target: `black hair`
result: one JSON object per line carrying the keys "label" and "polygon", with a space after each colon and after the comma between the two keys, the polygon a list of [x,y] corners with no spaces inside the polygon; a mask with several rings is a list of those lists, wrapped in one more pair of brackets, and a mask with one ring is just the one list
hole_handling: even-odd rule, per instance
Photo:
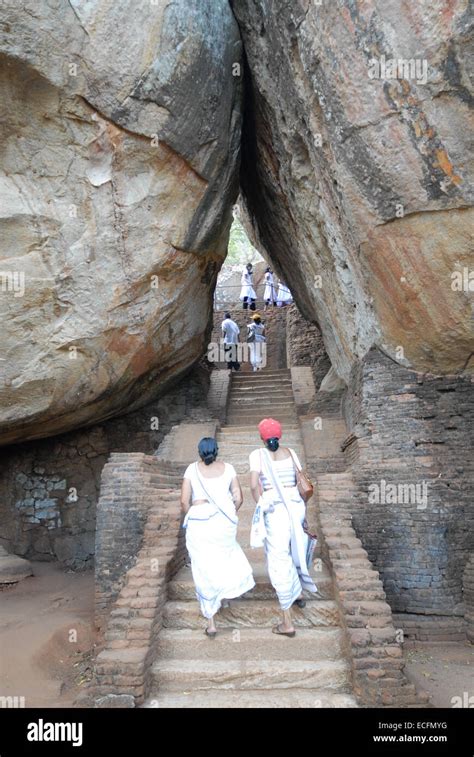
{"label": "black hair", "polygon": [[269,450],[273,451],[274,453],[279,447],[279,440],[277,437],[273,437],[266,440],[265,444]]}
{"label": "black hair", "polygon": [[255,321],[253,322],[259,324],[261,323],[261,318],[259,317],[255,317],[251,320]]}
{"label": "black hair", "polygon": [[269,267],[267,267],[266,270],[266,272],[271,272],[271,268]]}
{"label": "black hair", "polygon": [[230,319],[231,318],[231,314],[228,312],[225,313],[225,318],[228,319]]}
{"label": "black hair", "polygon": [[198,446],[198,452],[201,459],[206,465],[209,465],[216,460],[218,452],[218,447],[217,443],[215,439],[211,437],[205,437],[200,440]]}

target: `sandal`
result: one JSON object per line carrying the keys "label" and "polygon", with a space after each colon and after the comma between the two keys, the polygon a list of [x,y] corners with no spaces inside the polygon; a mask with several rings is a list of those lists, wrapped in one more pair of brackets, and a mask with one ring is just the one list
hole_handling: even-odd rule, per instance
{"label": "sandal", "polygon": [[291,631],[286,631],[286,632],[281,630],[281,625],[279,624],[272,628],[272,633],[279,635],[283,635],[291,638],[295,636],[296,632],[295,630]]}
{"label": "sandal", "polygon": [[217,634],[217,631],[209,631],[206,627],[204,634],[210,639],[215,639]]}

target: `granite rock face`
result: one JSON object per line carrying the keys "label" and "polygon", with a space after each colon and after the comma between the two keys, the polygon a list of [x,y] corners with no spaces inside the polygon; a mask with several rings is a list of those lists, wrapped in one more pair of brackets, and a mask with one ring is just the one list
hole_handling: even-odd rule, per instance
{"label": "granite rock face", "polygon": [[472,189],[469,185],[469,136],[472,132],[468,70],[468,0],[435,0],[430,4],[348,0],[336,2],[233,0],[232,5],[240,26],[248,63],[248,82],[243,144],[242,182],[248,211],[260,241],[286,278],[305,317],[319,323],[331,361],[338,375],[348,382],[352,366],[375,346],[405,367],[442,375],[473,371],[472,297],[473,282],[467,280],[472,245]]}
{"label": "granite rock face", "polygon": [[241,44],[237,25],[226,0],[163,0],[132,4],[102,0],[27,0],[21,4],[8,0],[0,6],[1,171],[0,176],[0,292],[3,329],[0,359],[0,440],[1,444],[48,436],[108,418],[147,403],[196,361],[203,352],[212,309],[211,291],[225,253],[232,207],[237,195],[241,124],[241,78],[236,64],[241,61]]}

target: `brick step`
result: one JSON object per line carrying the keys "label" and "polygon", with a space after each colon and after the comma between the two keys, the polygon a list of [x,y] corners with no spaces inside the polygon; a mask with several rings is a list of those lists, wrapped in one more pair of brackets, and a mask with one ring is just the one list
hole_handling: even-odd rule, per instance
{"label": "brick step", "polygon": [[[346,660],[315,660],[310,658],[306,660],[281,659],[277,660],[264,660],[254,659],[247,664],[239,659],[209,660],[159,660],[153,665],[152,672],[154,684],[160,691],[207,690],[225,689],[240,690],[301,688],[306,689],[323,688],[330,691],[346,692],[350,687],[350,671]],[[286,638],[287,645],[295,640]]]}
{"label": "brick step", "polygon": [[251,372],[243,374],[237,373],[232,374],[232,381],[239,380],[245,380],[248,378],[262,378],[271,376],[280,377],[284,377],[286,376],[291,377],[291,370],[288,368],[274,369],[268,368],[264,368],[257,372]]}
{"label": "brick step", "polygon": [[[222,627],[240,628],[245,627],[270,627],[281,621],[281,614],[276,601],[266,601],[252,602],[239,599],[231,602],[231,607],[220,610],[217,623]],[[336,604],[331,600],[321,600],[308,603],[304,609],[293,608],[293,619],[296,627],[323,627],[339,625],[339,614]],[[193,602],[170,601],[165,605],[163,623],[164,627],[177,629],[184,628],[199,629],[204,628],[205,620],[201,615],[197,601]]]}
{"label": "brick step", "polygon": [[[195,588],[190,568],[182,568],[176,576],[168,583],[168,599],[172,601],[196,601]],[[276,595],[268,577],[266,566],[264,562],[252,564],[253,573],[256,585],[252,590],[241,597],[242,601],[275,600]],[[333,595],[332,579],[325,565],[318,563],[319,570],[311,572],[318,589],[318,596],[305,591],[305,598],[309,601],[320,601],[324,599],[332,599]],[[233,602],[238,600],[230,600]]]}
{"label": "brick step", "polygon": [[[218,437],[219,457],[223,459],[225,455],[240,459],[244,458],[247,460],[250,453],[256,449],[264,449],[261,442],[257,443],[258,442],[243,444],[233,444],[229,441],[221,442]],[[282,441],[282,446],[289,446],[297,452],[298,456],[304,458],[304,450],[300,439],[286,439]]]}
{"label": "brick step", "polygon": [[[233,412],[227,416],[226,423],[227,427],[236,426],[241,426],[246,423],[250,426],[251,425],[256,427],[263,418],[270,417],[270,412],[250,411],[242,411],[237,413]],[[291,415],[279,413],[273,413],[271,417],[274,417],[284,426],[287,422],[296,423],[296,415]]]}
{"label": "brick step", "polygon": [[254,410],[258,408],[258,412],[274,408],[275,408],[274,413],[278,410],[290,408],[294,408],[295,404],[293,399],[282,395],[278,397],[276,397],[265,395],[265,397],[260,398],[255,396],[245,397],[231,397],[229,402],[228,409],[237,409],[249,408]]}
{"label": "brick step", "polygon": [[244,690],[220,689],[218,697],[213,690],[203,690],[183,693],[175,692],[151,694],[143,706],[147,707],[170,708],[204,708],[208,709],[221,708],[231,709],[236,708],[254,709],[279,708],[356,708],[357,704],[355,698],[349,694],[330,691],[323,689],[300,689],[296,688],[286,689],[277,688],[273,691],[265,690]]}
{"label": "brick step", "polygon": [[165,487],[172,488],[179,482],[180,478],[180,474],[175,474],[173,477],[169,476],[162,476],[158,474],[152,474],[150,478],[150,482],[155,486],[159,485]]}
{"label": "brick step", "polygon": [[327,473],[340,472],[344,472],[348,467],[347,460],[343,457],[338,458],[322,459],[308,458],[306,460],[306,466],[310,473],[315,476]]}
{"label": "brick step", "polygon": [[262,402],[255,398],[236,402],[233,401],[228,404],[226,419],[231,415],[244,413],[244,414],[253,416],[254,421],[257,415],[260,419],[267,417],[277,418],[281,415],[291,416],[293,420],[297,420],[297,416],[294,407],[294,403],[286,400],[281,402],[278,401],[274,402],[270,399],[266,399]]}
{"label": "brick step", "polygon": [[334,660],[343,656],[344,639],[342,629],[334,626],[320,629],[310,628],[299,628],[295,638],[298,642],[289,645],[287,638],[273,634],[269,628],[246,628],[237,630],[229,628],[219,629],[215,639],[211,645],[202,630],[184,629],[163,629],[158,636],[156,648],[158,659],[195,660],[223,660],[227,659],[247,661],[264,660]]}
{"label": "brick step", "polygon": [[[234,438],[238,442],[240,438],[254,442],[260,445],[261,443],[260,435],[253,425],[250,428],[248,424],[242,424],[241,428],[235,426],[231,429],[227,428],[224,424],[217,434],[222,435],[223,440],[226,436]],[[293,422],[295,423],[285,425],[284,431],[285,439],[289,434],[296,435],[301,439],[301,432],[298,422]]]}
{"label": "brick step", "polygon": [[[234,450],[238,453],[247,453],[255,449],[259,448],[263,449],[262,441],[259,437],[251,438],[242,436],[241,438],[234,438],[230,435],[222,436],[218,434],[217,438],[219,446],[219,450],[223,449],[230,450]],[[281,441],[282,446],[298,447],[303,448],[301,438],[299,434],[295,432],[294,434],[286,433]]]}
{"label": "brick step", "polygon": [[229,395],[231,397],[237,394],[241,396],[257,396],[261,397],[266,396],[271,396],[279,394],[284,394],[294,399],[292,384],[289,380],[288,382],[280,382],[277,384],[269,382],[263,383],[263,382],[238,385],[232,385]]}
{"label": "brick step", "polygon": [[228,406],[227,411],[227,418],[233,413],[246,413],[254,417],[258,415],[262,418],[265,417],[272,417],[276,418],[281,414],[290,415],[296,418],[295,403],[287,400],[277,401],[273,402],[271,398],[260,401],[254,398],[253,400],[245,400],[237,402],[231,401]]}
{"label": "brick step", "polygon": [[291,377],[263,376],[249,374],[244,377],[233,377],[231,384],[231,391],[236,388],[243,389],[251,389],[263,387],[267,388],[271,390],[275,388],[292,388],[292,384]]}

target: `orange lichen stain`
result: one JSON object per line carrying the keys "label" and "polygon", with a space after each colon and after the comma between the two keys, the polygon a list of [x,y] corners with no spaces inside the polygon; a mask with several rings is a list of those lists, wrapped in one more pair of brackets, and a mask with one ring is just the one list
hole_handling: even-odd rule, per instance
{"label": "orange lichen stain", "polygon": [[123,132],[113,124],[108,121],[106,123],[106,129],[107,135],[115,150],[122,145],[123,141]]}
{"label": "orange lichen stain", "polygon": [[110,339],[108,343],[107,350],[123,356],[133,352],[136,348],[137,340],[139,337],[123,333],[115,333]]}
{"label": "orange lichen stain", "polygon": [[133,377],[137,377],[141,376],[151,369],[150,368],[156,361],[156,354],[150,344],[149,346],[144,346],[137,352],[133,356],[129,365],[129,372]]}
{"label": "orange lichen stain", "polygon": [[436,149],[435,153],[438,163],[438,165],[445,174],[450,178],[453,183],[457,185],[461,183],[461,177],[454,173],[454,168],[448,157],[446,151],[442,149]]}

